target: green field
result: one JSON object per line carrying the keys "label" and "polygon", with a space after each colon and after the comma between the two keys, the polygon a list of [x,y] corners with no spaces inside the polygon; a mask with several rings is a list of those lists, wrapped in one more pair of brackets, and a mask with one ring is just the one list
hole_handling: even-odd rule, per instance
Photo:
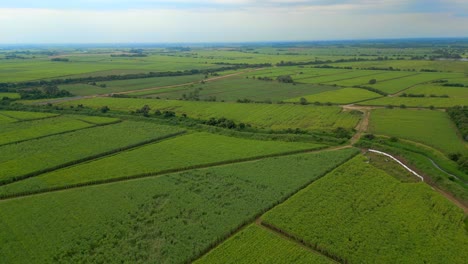
{"label": "green field", "polygon": [[[95,85],[97,86],[85,84],[77,84],[61,85],[60,88],[68,91],[75,95],[81,95],[106,94],[136,90],[158,87],[181,84],[198,81],[202,80],[204,76],[200,75],[189,75],[185,76],[163,77],[137,79],[123,80],[100,82]],[[100,84],[105,84],[107,86],[105,88],[99,87]]]}
{"label": "green field", "polygon": [[156,90],[133,93],[129,95],[168,99],[179,99],[184,98],[184,93],[186,98],[190,98],[190,94],[199,93],[199,100],[207,100],[213,97],[218,101],[233,101],[247,99],[254,101],[263,101],[268,100],[274,102],[285,100],[297,96],[320,93],[326,91],[331,91],[339,88],[331,86],[324,86],[305,84],[288,84],[275,81],[265,81],[242,77],[232,77],[208,82],[204,84],[200,84],[175,88],[160,89]]}
{"label": "green field", "polygon": [[18,122],[3,124],[0,128],[0,145],[36,138],[59,133],[81,129],[94,126],[94,124],[79,120],[79,119],[67,116],[60,116],[51,118],[22,122]]}
{"label": "green field", "polygon": [[82,104],[89,107],[95,108],[99,108],[106,105],[112,110],[133,111],[139,109],[145,105],[150,106],[152,113],[156,110],[167,111],[175,111],[177,115],[185,114],[189,117],[207,120],[212,117],[219,118],[224,117],[239,122],[243,122],[259,128],[266,129],[281,130],[291,128],[293,129],[298,128],[309,130],[314,130],[329,131],[338,127],[354,128],[360,117],[343,111],[342,113],[340,107],[312,106],[269,104],[242,104],[210,102],[198,102],[167,100],[141,99],[117,98],[93,98],[73,101],[63,103],[62,105],[75,105]]}
{"label": "green field", "polygon": [[[147,145],[100,159],[43,174],[32,178],[0,187],[0,194],[9,194],[41,190],[91,182],[155,173],[169,170],[190,168],[197,165],[210,164],[281,153],[322,148],[324,145],[308,143],[251,140],[224,136],[206,133],[194,133]],[[96,175],[96,171],[101,172]]]}
{"label": "green field", "polygon": [[436,148],[446,153],[456,153],[454,152],[468,153],[468,146],[457,134],[456,128],[446,113],[440,111],[422,110],[382,109],[372,110],[370,122],[369,131],[376,134],[380,134],[413,140]]}
{"label": "green field", "polygon": [[[468,143],[466,139],[468,111],[468,103],[468,38],[463,38],[398,39],[208,43],[163,43],[63,44],[0,44],[0,263],[313,263],[466,263],[468,259]],[[282,9],[291,4],[291,14],[313,5],[304,0],[281,3],[276,0],[266,6]],[[397,158],[404,166],[386,156],[373,153],[369,149],[384,151]],[[239,10],[248,8],[244,1],[229,1]],[[260,11],[257,28],[267,26]],[[132,34],[137,37],[146,29],[135,28]],[[407,167],[422,175],[423,181],[410,172]],[[191,10],[201,3],[195,3],[181,13]],[[204,19],[211,19],[211,14],[201,12]],[[235,39],[239,32],[233,32],[228,38]],[[254,37],[260,34],[245,28]],[[185,37],[203,34],[195,31]]]}
{"label": "green field", "polygon": [[387,105],[395,106],[399,106],[403,105],[407,107],[418,107],[427,108],[431,107],[444,108],[456,106],[467,106],[468,104],[467,99],[463,97],[461,98],[454,97],[452,98],[440,98],[428,97],[424,98],[416,97],[383,97],[381,98],[367,101],[358,103],[359,105],[382,106],[389,106]]}
{"label": "green field", "polygon": [[[126,121],[118,124],[80,130],[42,138],[15,144],[6,145],[0,147],[0,181],[11,180],[26,175],[55,167],[78,160],[124,147],[175,133],[182,130],[176,128],[165,126],[156,125],[151,123]],[[64,121],[61,125],[67,125]]]}
{"label": "green field", "polygon": [[0,201],[0,223],[6,228],[0,228],[0,263],[24,263],[33,259],[38,262],[142,262],[173,263],[188,262],[218,242],[222,241],[234,230],[286,198],[298,189],[316,179],[357,153],[355,149],[305,154],[265,159],[257,161],[162,176],[82,188],[15,199]]}
{"label": "green field", "polygon": [[377,89],[390,94],[393,94],[416,85],[427,83],[432,81],[441,79],[452,78],[459,76],[461,74],[449,73],[412,73],[414,74],[409,76],[390,80],[380,82],[380,81],[373,85],[365,85]]}
{"label": "green field", "polygon": [[195,262],[200,264],[207,263],[246,263],[244,264],[256,263],[315,263],[319,264],[324,263],[334,263],[333,261],[317,253],[312,252],[302,247],[295,243],[285,239],[263,228],[256,225],[251,225],[246,228],[232,237],[200,259]]}
{"label": "green field", "polygon": [[393,67],[394,69],[409,70],[414,70],[418,71],[422,69],[427,69],[440,71],[445,72],[464,73],[468,73],[468,67],[466,66],[466,62],[462,61],[444,60],[394,60],[392,61],[373,61],[353,62],[337,63],[333,65],[338,66],[350,66],[354,68],[384,67]]}
{"label": "green field", "polygon": [[388,80],[391,80],[401,78],[407,76],[412,75],[412,73],[404,72],[381,71],[380,71],[374,71],[378,74],[374,74],[370,76],[367,76],[354,78],[338,81],[334,81],[327,84],[335,84],[341,86],[350,86],[361,85],[368,86],[371,79],[375,79],[378,82],[384,82]]}
{"label": "green field", "polygon": [[[374,78],[379,74],[383,72],[376,71],[354,70],[348,70],[348,72],[338,73],[340,74],[327,75],[309,78],[305,79],[301,79],[300,82],[304,83],[329,84],[333,84],[339,81],[350,80],[360,77],[366,77],[363,79],[367,79],[367,81]],[[361,83],[356,83],[359,84]]]}
{"label": "green field", "polygon": [[6,116],[15,119],[23,121],[28,120],[40,119],[45,118],[57,116],[59,114],[46,113],[34,112],[14,111],[0,111],[0,115]]}
{"label": "green field", "polygon": [[405,91],[405,93],[419,95],[424,93],[425,97],[432,98],[431,95],[440,96],[448,95],[451,99],[463,99],[468,100],[468,87],[449,87],[438,85],[428,84],[430,85],[419,85],[411,88]]}
{"label": "green field", "polygon": [[468,235],[465,228],[463,211],[423,183],[409,184],[400,182],[384,172],[366,163],[366,158],[358,156],[309,186],[288,200],[262,216],[263,221],[315,247],[344,262],[387,263],[414,263],[415,261],[423,263],[463,263],[468,257]]}
{"label": "green field", "polygon": [[18,93],[14,93],[0,92],[0,99],[2,99],[6,97],[6,98],[13,99],[18,99],[20,98],[20,94]]}
{"label": "green field", "polygon": [[71,60],[68,62],[56,62],[50,61],[50,58],[46,57],[37,58],[32,60],[13,60],[3,61],[0,65],[0,79],[4,82],[13,82],[42,79],[70,77],[104,76],[115,74],[125,74],[139,72],[144,72],[175,71],[197,69],[215,68],[217,66],[195,59],[156,55],[143,58],[130,58],[112,57],[108,54],[93,54],[89,55],[66,56]]}
{"label": "green field", "polygon": [[[310,103],[315,102],[328,103],[328,102],[336,104],[344,104],[356,102],[381,97],[381,95],[364,89],[356,88],[345,88],[337,90],[325,92],[311,95],[301,96],[304,98]],[[287,102],[300,102],[300,96],[299,98],[295,98],[287,100]]]}

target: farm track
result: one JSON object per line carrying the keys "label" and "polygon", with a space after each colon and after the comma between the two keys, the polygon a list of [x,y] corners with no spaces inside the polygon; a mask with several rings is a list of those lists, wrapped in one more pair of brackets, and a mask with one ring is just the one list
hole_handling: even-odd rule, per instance
{"label": "farm track", "polygon": [[262,222],[261,218],[258,218],[255,222],[255,224],[259,227],[264,229],[274,234],[283,239],[290,241],[312,253],[328,258],[331,261],[335,263],[343,263],[343,262],[336,259],[331,256],[320,251],[308,245],[302,241],[296,238],[292,235],[284,231]]}
{"label": "farm track", "polygon": [[[353,145],[358,142],[363,132],[367,131],[369,125],[370,113],[371,109],[383,108],[381,107],[366,106],[360,107],[362,106],[348,105],[342,106],[344,110],[357,110],[363,112],[364,116],[355,129],[357,130],[356,134],[352,137],[350,141],[350,145]],[[405,160],[400,157],[395,157],[402,163],[409,168],[417,172],[424,178],[423,182],[427,184],[457,206],[463,210],[465,214],[468,214],[468,206],[465,202],[461,201],[456,198],[451,194],[439,188],[431,179],[431,178],[412,166],[409,165]],[[443,172],[460,180],[460,178],[456,176],[445,171],[441,168],[430,158],[425,157],[429,159],[434,167]],[[465,184],[466,186],[466,182],[462,181]]]}
{"label": "farm track", "polygon": [[[169,174],[189,171],[197,169],[203,169],[215,167],[219,167],[249,162],[253,162],[269,158],[286,156],[298,154],[312,153],[316,153],[324,151],[333,151],[353,147],[350,145],[343,145],[339,146],[335,146],[327,148],[318,149],[300,150],[286,152],[267,155],[253,157],[234,160],[229,160],[211,163],[195,165],[188,167],[182,167],[149,173],[140,174],[108,179],[63,186],[29,192],[18,193],[0,196],[0,201],[14,199],[41,194],[61,191],[99,185],[136,180],[152,177],[158,177]],[[63,167],[53,169],[46,171],[49,172],[64,168]],[[67,167],[76,165],[75,163],[67,165]],[[91,160],[83,161],[84,162],[89,162]],[[110,154],[111,155],[115,155],[115,153]],[[32,175],[27,178],[33,177]],[[33,175],[37,176],[40,174]]]}
{"label": "farm track", "polygon": [[[86,99],[98,97],[108,97],[117,94],[127,94],[137,92],[151,91],[156,90],[170,88],[180,87],[199,83],[199,81],[190,82],[181,84],[162,86],[147,88],[143,89],[133,90],[103,94],[96,95],[82,96],[71,97],[67,98],[63,98],[39,102],[38,105],[52,104],[78,100],[82,99]],[[256,68],[222,76],[215,77],[202,80],[205,82],[209,82],[218,80],[235,76],[250,72],[260,70],[264,68]]]}

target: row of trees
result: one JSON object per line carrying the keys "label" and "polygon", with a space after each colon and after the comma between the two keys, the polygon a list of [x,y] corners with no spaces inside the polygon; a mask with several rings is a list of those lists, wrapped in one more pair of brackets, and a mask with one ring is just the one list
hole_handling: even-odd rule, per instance
{"label": "row of trees", "polygon": [[74,96],[68,91],[64,90],[60,90],[57,86],[53,85],[47,85],[40,88],[36,88],[20,90],[19,91],[21,99],[34,99],[53,98],[65,97]]}

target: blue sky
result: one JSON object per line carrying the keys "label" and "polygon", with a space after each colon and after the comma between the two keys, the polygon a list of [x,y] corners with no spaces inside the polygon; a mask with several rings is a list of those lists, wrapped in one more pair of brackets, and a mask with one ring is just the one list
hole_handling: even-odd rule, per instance
{"label": "blue sky", "polygon": [[182,0],[136,0],[132,1],[118,0],[76,0],[72,1],[0,0],[0,43],[71,43],[162,42],[226,42],[320,40],[380,38],[436,37],[468,37],[468,0],[283,0],[200,0],[196,1]]}

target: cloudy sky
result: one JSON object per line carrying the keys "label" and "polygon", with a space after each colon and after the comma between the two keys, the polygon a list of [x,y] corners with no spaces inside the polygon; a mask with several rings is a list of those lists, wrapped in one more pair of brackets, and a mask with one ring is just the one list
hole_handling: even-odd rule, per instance
{"label": "cloudy sky", "polygon": [[69,0],[0,0],[0,43],[99,43],[150,42],[234,42],[267,41],[335,40],[348,39],[435,37],[468,37],[468,0],[256,0],[171,0]]}

